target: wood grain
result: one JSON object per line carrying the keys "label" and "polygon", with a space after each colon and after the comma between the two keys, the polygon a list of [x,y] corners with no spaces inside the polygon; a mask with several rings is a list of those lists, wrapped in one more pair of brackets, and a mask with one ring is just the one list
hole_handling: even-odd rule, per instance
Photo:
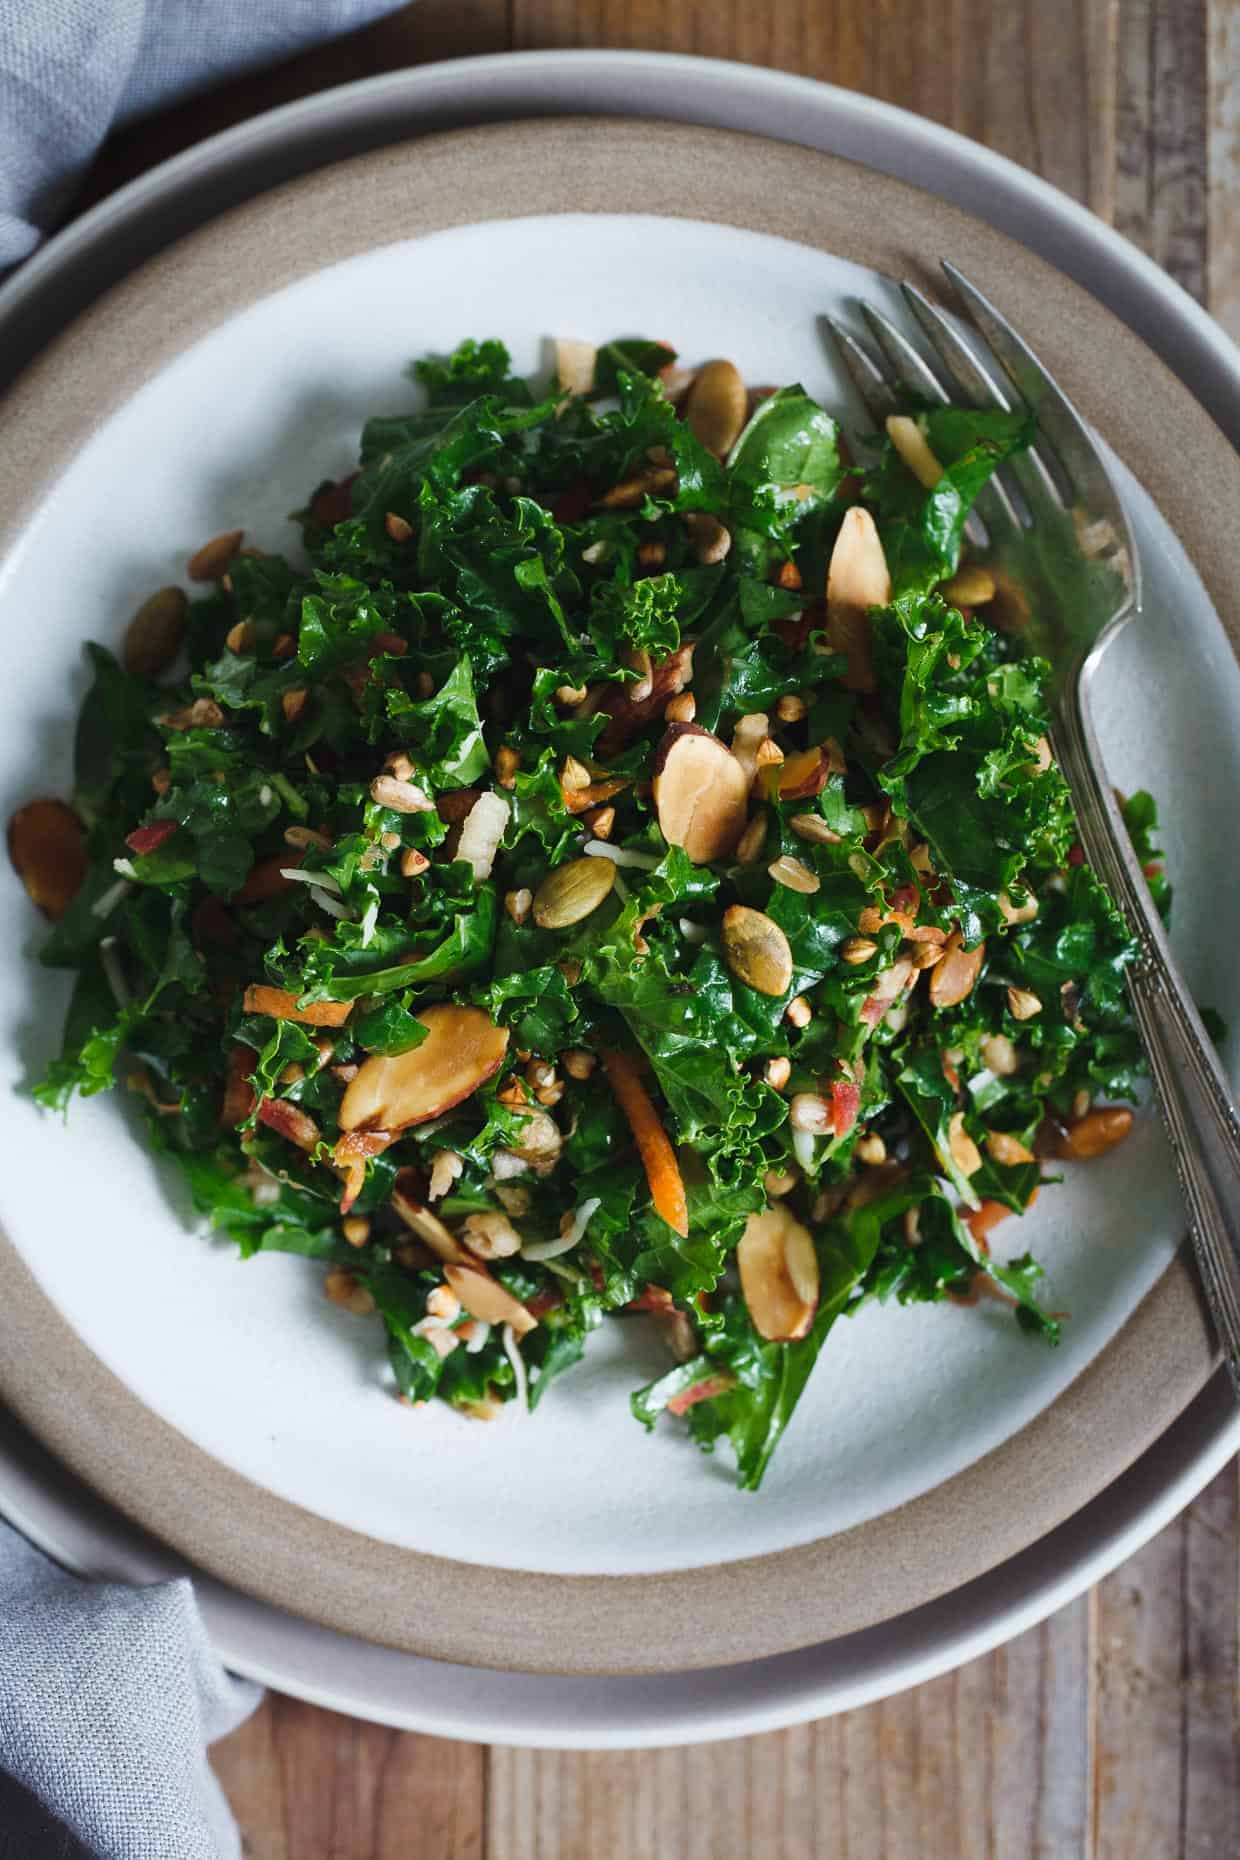
{"label": "wood grain", "polygon": [[414,1851],[418,1860],[484,1860],[485,1751],[479,1746],[408,1735],[330,1712],[272,1693],[251,1721],[213,1748],[212,1761],[241,1824],[246,1860],[407,1860]]}
{"label": "wood grain", "polygon": [[[826,1854],[854,1860],[928,1860],[960,1855],[1012,1860],[1037,1852],[1047,1860],[1075,1860],[1082,1854],[1089,1807],[1086,1763],[1088,1639],[1086,1602],[1082,1600],[989,1659],[872,1707],[779,1734],[656,1753],[574,1754],[494,1749],[489,1762],[488,1860],[596,1860],[714,1860],[746,1854],[768,1860],[815,1860]],[[1034,1829],[1041,1830],[1041,1847],[1027,1846]]]}
{"label": "wood grain", "polygon": [[[566,1754],[453,1745],[351,1721],[277,1696],[212,1754],[257,1860],[640,1860],[1189,1860],[1232,1860],[1240,1851],[1240,1698],[1236,1624],[1240,1555],[1240,1470],[1230,1467],[1182,1517],[1096,1591],[985,1659],[917,1690],[819,1724],[750,1740],[648,1753]],[[636,47],[734,58],[832,81],[922,112],[1030,166],[1116,224],[1240,334],[1240,11],[1233,0],[767,0],[421,0],[372,28],[121,133],[99,159],[82,199],[93,200],[158,159],[257,110],[379,69],[507,47]]]}

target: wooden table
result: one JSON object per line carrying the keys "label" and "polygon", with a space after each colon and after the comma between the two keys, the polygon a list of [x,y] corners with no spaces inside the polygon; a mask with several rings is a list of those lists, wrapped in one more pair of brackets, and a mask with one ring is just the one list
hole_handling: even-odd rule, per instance
{"label": "wooden table", "polygon": [[[800,1729],[734,1742],[639,1754],[558,1754],[454,1744],[373,1727],[275,1695],[213,1755],[255,1860],[827,1860],[1235,1860],[1240,1853],[1240,1747],[1237,1680],[1238,1472],[1233,1466],[1154,1542],[1090,1594],[992,1655],[896,1699]],[[1232,0],[642,0],[421,0],[371,29],[118,135],[95,166],[85,197],[94,199],[167,154],[256,111],[358,76],[433,59],[515,48],[597,46],[686,51],[780,67],[852,87],[940,119],[1035,169],[1118,226],[1240,334],[1240,7]]]}

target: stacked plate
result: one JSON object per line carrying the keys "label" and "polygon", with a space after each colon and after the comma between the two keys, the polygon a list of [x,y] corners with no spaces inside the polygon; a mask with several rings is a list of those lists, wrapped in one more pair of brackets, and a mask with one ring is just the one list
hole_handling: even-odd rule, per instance
{"label": "stacked plate", "polygon": [[[5,1152],[24,1161],[0,1183],[0,1391],[15,1414],[0,1434],[0,1507],[72,1566],[144,1579],[189,1564],[222,1655],[235,1667],[340,1709],[449,1735],[550,1744],[659,1743],[764,1729],[878,1697],[982,1651],[1078,1592],[1175,1513],[1237,1446],[1240,1431],[1178,1243],[1181,1209],[1153,1114],[1125,1149],[1038,1204],[1032,1240],[1072,1321],[1053,1355],[977,1312],[875,1309],[843,1328],[756,1500],[673,1437],[646,1440],[626,1416],[632,1344],[609,1338],[530,1422],[466,1430],[449,1413],[410,1416],[378,1391],[370,1330],[327,1306],[304,1262],[266,1257],[246,1268],[192,1231],[111,1103],[78,1105],[64,1129],[14,1089],[51,1047],[63,1004],[51,979],[15,962],[4,977]],[[1112,651],[1099,726],[1113,779],[1160,794],[1177,894],[1176,946],[1197,994],[1240,1025],[1240,990],[1223,933],[1240,900],[1214,860],[1240,770],[1240,673],[1216,612],[1240,577],[1240,544],[1209,514],[1233,506],[1240,480],[1240,367],[1216,328],[1156,270],[1074,205],[1008,164],[920,120],[821,86],[732,66],[626,55],[553,54],[470,61],[376,80],[290,107],[192,151],[90,213],[0,291],[0,329],[11,366],[0,532],[10,638],[37,612],[37,647],[9,666],[0,784],[9,807],[66,762],[81,638],[112,638],[145,590],[173,578],[195,540],[240,523],[265,547],[289,546],[286,513],[315,479],[340,475],[362,418],[386,409],[409,355],[494,333],[532,370],[547,336],[652,329],[692,357],[729,353],[750,380],[802,380],[824,401],[857,412],[819,331],[824,311],[850,320],[860,294],[897,305],[888,277],[931,277],[941,254],[975,277],[1028,335],[1114,450],[1146,563],[1149,616]],[[0,901],[10,949],[34,941],[29,912],[11,887]]]}

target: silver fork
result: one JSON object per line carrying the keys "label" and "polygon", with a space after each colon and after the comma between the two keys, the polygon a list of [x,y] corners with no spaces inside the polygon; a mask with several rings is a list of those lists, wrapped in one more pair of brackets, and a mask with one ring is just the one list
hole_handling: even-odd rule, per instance
{"label": "silver fork", "polygon": [[1020,336],[973,284],[945,261],[943,266],[973,333],[970,341],[911,283],[900,285],[909,311],[935,360],[867,302],[859,306],[875,345],[872,350],[828,317],[841,356],[870,413],[878,421],[914,400],[1034,411],[1040,436],[1032,450],[1009,461],[978,500],[971,537],[1030,596],[1029,645],[1050,662],[1053,747],[1075,803],[1083,851],[1121,907],[1140,949],[1127,974],[1128,989],[1186,1200],[1200,1277],[1234,1387],[1240,1395],[1240,1123],[1232,1091],[1176,964],[1104,770],[1090,710],[1090,692],[1106,647],[1140,609],[1140,564],[1129,520],[1102,455],[1080,416]]}

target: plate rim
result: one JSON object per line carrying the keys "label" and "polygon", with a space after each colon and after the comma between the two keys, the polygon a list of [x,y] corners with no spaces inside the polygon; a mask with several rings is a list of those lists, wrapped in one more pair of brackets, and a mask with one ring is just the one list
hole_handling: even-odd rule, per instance
{"label": "plate rim", "polygon": [[[959,1585],[963,1569],[958,1530],[969,1487],[1029,1500],[1025,1479],[1003,1481],[1014,1445],[1040,1439],[1045,1474],[1037,1523],[973,1559],[975,1571],[1040,1538],[1134,1459],[1194,1397],[1210,1372],[1214,1351],[1190,1273],[1178,1258],[1121,1332],[1056,1402],[1009,1441],[927,1495],[830,1539],[729,1565],[650,1576],[552,1577],[461,1564],[381,1544],[288,1505],[220,1466],[139,1403],[84,1347],[21,1265],[0,1332],[18,1332],[7,1393],[35,1431],[109,1497],[215,1572],[282,1606],[316,1595],[315,1618],[344,1631],[466,1664],[530,1667],[529,1648],[547,1637],[572,1646],[538,1660],[537,1671],[662,1671],[748,1659],[853,1631]],[[585,117],[453,131],[347,160],[261,195],[176,244],[104,296],[38,359],[5,403],[26,505],[38,495],[39,472],[102,416],[92,376],[109,342],[133,338],[133,316],[157,309],[174,342],[144,348],[141,378],[229,313],[347,251],[299,239],[296,253],[273,254],[271,216],[294,197],[302,207],[350,198],[355,212],[333,216],[350,252],[468,220],[515,216],[476,207],[498,168],[519,212],[582,211],[582,192],[610,200],[618,148],[641,182],[643,206],[747,226],[816,244],[823,199],[856,204],[857,188],[881,195],[884,246],[866,220],[853,247],[832,239],[830,250],[890,270],[892,223],[903,225],[902,265],[920,249],[926,211],[977,276],[1003,272],[999,302],[1031,278],[1054,302],[1055,328],[1040,332],[1023,308],[1024,328],[1052,358],[1062,353],[1063,330],[1103,324],[1128,363],[1163,373],[1162,387],[1196,428],[1204,473],[1234,481],[1238,460],[1191,395],[1097,304],[1017,244],[918,190],[826,153],[726,131]],[[1144,395],[1126,405],[1108,398],[1103,426],[1185,539],[1216,602],[1236,568],[1222,538],[1203,537],[1150,447]],[[1107,1415],[1106,1473],[1082,1478],[1047,1474],[1088,1415]],[[76,1432],[54,1394],[23,1364],[42,1360],[32,1341],[90,1381],[91,1399],[78,1405]],[[664,158],[697,150],[717,189],[722,170],[732,191],[726,214],[710,199],[696,212]],[[413,1633],[377,1616],[370,1593],[409,1583],[414,1565],[420,1597],[437,1596]],[[393,177],[412,156],[425,199],[402,195],[398,225],[370,217]],[[933,1539],[937,1574],[910,1572],[875,1541],[896,1520],[923,1562]],[[632,1658],[632,1621],[656,1608],[661,1622],[658,1658]],[[821,1597],[850,1587],[847,1571],[866,1578],[867,1598],[850,1614],[822,1614]],[[239,254],[262,237],[262,288],[235,298]],[[187,1515],[147,1467],[180,1464],[179,1488],[195,1494]],[[446,218],[444,176],[461,167],[470,210]],[[113,1443],[124,1429],[147,1449],[117,1467]],[[268,1525],[238,1549],[246,1500]],[[1104,1387],[1106,1365],[1129,1372],[1122,1399]],[[1058,365],[1088,412],[1098,390],[1082,393],[1069,360]],[[9,492],[5,526],[20,534],[22,497]],[[113,405],[137,384],[132,371],[113,376]],[[568,137],[560,163],[544,160],[550,137]],[[723,1613],[701,1590],[746,1602]],[[295,1544],[297,1574],[272,1558]],[[561,172],[573,174],[573,201],[562,201]],[[1179,1333],[1192,1363],[1167,1348]],[[1132,1387],[1143,1389],[1149,1406],[1138,1416]],[[729,142],[736,162],[710,164]],[[226,242],[232,268],[213,262]],[[204,1555],[204,1521],[214,1532]]]}
{"label": "plate rim", "polygon": [[[546,1675],[506,1674],[521,1690],[519,1701],[494,1702],[492,1673],[479,1698],[445,1707],[441,1666],[328,1630],[255,1599],[195,1569],[131,1524],[56,1462],[17,1420],[0,1408],[0,1512],[48,1555],[80,1576],[144,1583],[189,1575],[211,1642],[229,1670],[316,1705],[423,1735],[528,1748],[568,1750],[660,1748],[681,1744],[760,1734],[865,1706],[978,1658],[1057,1611],[1116,1568],[1189,1503],[1240,1448],[1240,1415],[1221,1367],[1183,1416],[1115,1484],[1036,1546],[962,1589],[872,1630],[761,1665],[781,1668],[769,1693],[755,1698],[753,1665],[734,1669],[745,1703],[719,1703],[711,1693],[721,1675],[710,1670],[657,1676],[644,1684],[684,1686],[664,1715],[582,1725],[578,1683]],[[610,1681],[591,1681],[593,1700]],[[913,1636],[912,1649],[890,1644]]]}

